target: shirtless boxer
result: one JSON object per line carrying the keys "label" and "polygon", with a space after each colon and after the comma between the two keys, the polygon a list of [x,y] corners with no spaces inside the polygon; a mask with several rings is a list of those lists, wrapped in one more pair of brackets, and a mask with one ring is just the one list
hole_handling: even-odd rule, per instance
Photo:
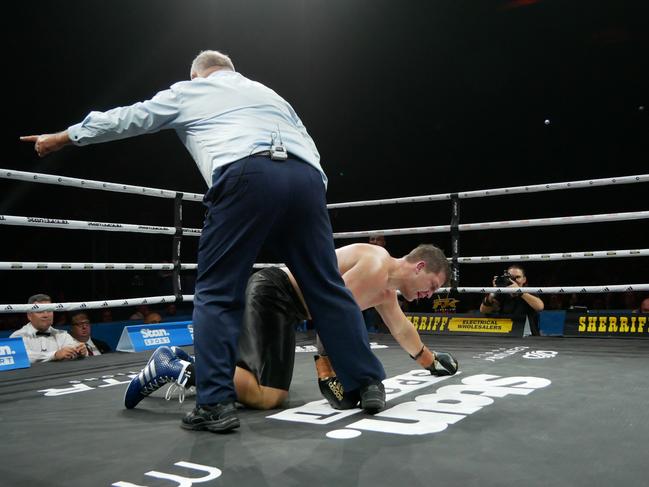
{"label": "shirtless boxer", "polygon": [[[238,401],[251,408],[268,409],[279,407],[287,398],[293,371],[295,351],[295,324],[310,318],[302,294],[293,276],[286,267],[270,267],[253,274],[248,281],[242,330],[239,340],[239,357],[234,378]],[[346,286],[352,293],[361,310],[374,306],[395,339],[410,356],[434,375],[453,375],[458,369],[457,361],[448,353],[430,351],[422,342],[416,330],[404,314],[398,304],[397,291],[408,301],[429,297],[446,282],[450,273],[447,260],[442,251],[433,245],[421,245],[402,258],[393,258],[384,248],[367,244],[352,244],[336,250],[339,268]],[[194,378],[192,358],[179,348],[160,347],[151,357],[144,369],[130,383],[125,395],[125,408],[133,408],[144,398],[168,382],[173,382],[183,388],[191,387]],[[319,345],[319,354],[316,358],[319,388],[333,408],[344,409],[355,407],[360,399],[357,394],[345,394],[324,351]],[[383,408],[383,404],[377,403],[375,408],[363,406],[367,410]]]}

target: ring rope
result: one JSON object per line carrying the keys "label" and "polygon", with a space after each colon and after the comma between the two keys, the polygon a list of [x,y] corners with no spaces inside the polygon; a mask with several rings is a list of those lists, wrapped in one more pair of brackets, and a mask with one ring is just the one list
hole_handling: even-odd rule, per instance
{"label": "ring rope", "polygon": [[[0,271],[21,270],[56,270],[67,271],[90,270],[127,270],[125,271],[140,270],[148,271],[151,270],[174,270],[174,264],[168,263],[98,263],[44,262],[0,262]],[[252,265],[255,269],[284,266],[286,264],[276,263],[261,263]],[[197,269],[197,264],[180,264],[180,270],[193,270]]]}
{"label": "ring rope", "polygon": [[[30,312],[53,311],[70,311],[82,309],[94,309],[120,307],[169,303],[175,303],[178,301],[174,295],[168,296],[159,296],[136,298],[82,302],[54,303],[42,304],[14,304],[0,305],[0,313],[15,313]],[[193,295],[182,295],[182,302],[193,301]]]}
{"label": "ring rope", "polygon": [[[459,263],[468,264],[479,264],[496,262],[523,261],[545,261],[568,260],[599,258],[612,258],[649,256],[649,249],[634,249],[630,250],[617,250],[557,253],[486,256],[459,257]],[[102,263],[38,262],[0,262],[0,271],[17,270],[60,270],[64,271],[93,270],[125,270],[129,271],[136,270],[174,270],[174,265],[170,263]],[[284,266],[282,263],[257,263],[252,266],[257,269]],[[197,264],[180,264],[181,270],[197,270]]]}
{"label": "ring rope", "polygon": [[[60,219],[54,218],[28,217],[5,215],[0,215],[0,224],[19,226],[28,226],[54,228],[89,230],[112,231],[139,233],[158,234],[175,235],[177,230],[173,227],[131,224],[87,221]],[[196,236],[200,236],[202,229],[194,228],[182,228],[183,235]]]}
{"label": "ring rope", "polygon": [[552,294],[575,293],[599,293],[645,291],[649,290],[649,283],[642,283],[640,284],[602,285],[596,286],[566,286],[544,287],[534,288],[536,287],[507,287],[503,288],[497,287],[472,287],[442,288],[438,289],[436,293],[442,293],[454,291],[461,293],[475,293],[516,294],[530,293],[537,294]]}
{"label": "ring rope", "polygon": [[[88,180],[59,176],[57,175],[0,169],[0,178],[59,185],[79,187],[87,189],[110,191],[168,198],[175,198],[179,192],[170,190],[129,185],[92,180]],[[636,175],[597,179],[543,184],[479,190],[457,193],[460,199],[485,197],[502,195],[551,191],[636,183],[649,182],[649,174]],[[337,203],[326,205],[330,209],[353,207],[451,200],[451,193],[440,194]],[[190,201],[201,201],[204,195],[200,194],[182,192],[182,199]]]}
{"label": "ring rope", "polygon": [[[605,222],[634,220],[649,218],[649,211],[640,211],[636,212],[629,212],[578,216],[556,217],[533,219],[489,222],[460,224],[459,231],[470,231],[509,228],[531,227]],[[334,238],[342,239],[374,236],[378,235],[389,236],[398,235],[448,232],[452,229],[450,225],[440,225],[438,226],[418,227],[365,231],[343,232],[337,232],[333,234]]]}
{"label": "ring rope", "polygon": [[[73,229],[111,231],[118,231],[139,233],[175,235],[176,229],[172,227],[86,221],[36,217],[28,217],[5,215],[0,215],[0,224],[20,226],[28,226]],[[576,224],[636,220],[649,218],[649,211],[632,212],[545,218],[535,219],[459,224],[459,231],[469,231],[493,229],[529,227]],[[448,232],[452,229],[449,224],[436,226],[349,232],[338,232],[333,234],[333,238],[353,238],[377,235],[399,235]],[[182,228],[183,235],[200,236],[202,229],[194,228]]]}
{"label": "ring rope", "polygon": [[[4,169],[0,169],[0,178],[26,181],[30,182],[69,186],[82,188],[115,192],[135,194],[147,196],[166,198],[175,198],[180,192],[156,188],[144,187],[92,180],[81,179],[66,177],[56,175],[10,170]],[[204,195],[200,194],[182,192],[182,199],[188,201],[202,201]]]}
{"label": "ring rope", "polygon": [[[470,191],[457,193],[460,199],[476,198],[514,194],[528,193],[585,188],[590,187],[649,182],[649,174],[638,175],[588,180],[533,185]],[[326,205],[330,209],[397,204],[426,202],[450,200],[453,193],[440,194],[382,199],[337,203]]]}
{"label": "ring rope", "polygon": [[[83,309],[94,309],[133,306],[146,304],[177,303],[176,296],[160,296],[111,300],[79,302],[37,304],[10,304],[0,305],[0,313],[19,313],[53,311],[61,312]],[[644,284],[626,284],[620,285],[586,286],[540,287],[541,288],[527,287],[511,288],[477,287],[444,288],[438,289],[437,293],[447,293],[453,291],[461,293],[478,293],[513,294],[532,293],[536,294],[595,293],[644,291],[649,290],[649,283]],[[182,302],[193,301],[194,295],[182,295]]]}
{"label": "ring rope", "polygon": [[649,256],[649,249],[635,249],[631,250],[614,250],[598,251],[576,252],[550,253],[540,254],[503,255],[499,256],[483,256],[459,257],[459,263],[466,264],[478,264],[495,262],[524,261],[545,261],[568,260],[600,258],[612,258]]}
{"label": "ring rope", "polygon": [[[204,195],[152,188],[80,179],[44,174],[0,169],[0,178],[77,187],[166,198],[176,198],[189,201],[202,201]],[[0,224],[75,229],[134,232],[175,235],[178,230],[173,227],[142,225],[0,215]],[[82,309],[91,309],[193,301],[193,295],[180,295],[65,303],[0,305],[0,313],[12,313],[36,311],[68,311]],[[649,211],[478,223],[458,225],[461,231],[603,222],[632,220],[649,218]],[[527,193],[644,182],[649,181],[649,174],[632,176],[492,189],[457,193],[460,199]],[[521,294],[527,292],[542,294],[625,292],[649,290],[649,284],[623,284],[625,285],[522,288],[486,288],[474,287],[442,288],[438,292]],[[174,270],[174,264],[99,264],[77,263],[0,263],[10,266],[7,270],[23,269],[28,270],[52,269],[58,265],[63,270]],[[572,258],[618,257],[646,255],[647,248],[642,250],[586,252],[582,253],[542,254],[511,256],[472,257],[460,258],[459,263],[480,263],[498,260],[503,261],[513,258],[517,260],[558,260]],[[398,235],[447,232],[451,230],[450,225],[355,232],[344,232],[334,233],[334,238],[351,238],[376,235]],[[452,195],[445,194],[340,203],[327,205],[328,209],[392,204],[450,200]],[[199,236],[201,229],[182,228],[182,235]],[[257,264],[253,267],[271,267],[279,264]],[[196,264],[182,264],[181,268],[196,268]],[[617,252],[630,252],[623,256]]]}
{"label": "ring rope", "polygon": [[[136,270],[140,271],[157,270],[166,270],[173,271],[175,264],[167,263],[156,263],[152,264],[146,263],[81,263],[59,262],[0,262],[0,270],[6,271],[7,270],[57,270],[68,271],[91,270],[115,270],[120,271],[124,270],[129,271]],[[197,268],[197,264],[181,264],[181,270],[192,270]]]}

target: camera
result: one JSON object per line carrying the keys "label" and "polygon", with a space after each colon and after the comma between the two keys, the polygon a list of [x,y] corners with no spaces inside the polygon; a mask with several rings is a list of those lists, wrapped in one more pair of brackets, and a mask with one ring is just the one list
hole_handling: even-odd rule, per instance
{"label": "camera", "polygon": [[495,282],[495,286],[498,287],[507,287],[511,285],[513,280],[509,274],[509,273],[505,272],[503,275],[496,277]]}

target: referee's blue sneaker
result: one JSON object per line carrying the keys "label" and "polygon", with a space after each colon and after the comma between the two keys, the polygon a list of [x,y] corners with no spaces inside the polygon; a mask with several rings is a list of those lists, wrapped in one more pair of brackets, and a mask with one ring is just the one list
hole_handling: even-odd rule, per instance
{"label": "referee's blue sneaker", "polygon": [[126,390],[124,398],[124,404],[127,409],[133,408],[143,399],[166,384],[172,382],[184,388],[189,386],[188,382],[193,382],[193,358],[177,347],[160,346],[151,356],[146,365],[138,375],[132,379]]}

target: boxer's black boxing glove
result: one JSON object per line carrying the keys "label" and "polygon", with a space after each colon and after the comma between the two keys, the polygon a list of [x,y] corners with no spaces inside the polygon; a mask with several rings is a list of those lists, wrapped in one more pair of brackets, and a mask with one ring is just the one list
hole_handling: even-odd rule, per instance
{"label": "boxer's black boxing glove", "polygon": [[418,362],[421,366],[430,371],[431,375],[438,376],[445,376],[454,375],[458,370],[459,364],[455,358],[451,354],[444,352],[432,352],[424,345],[418,354],[411,357]]}
{"label": "boxer's black boxing glove", "polygon": [[443,352],[435,352],[435,361],[431,366],[427,368],[431,373],[431,375],[440,376],[444,376],[453,375],[457,372],[459,368],[459,364],[455,358],[449,353]]}
{"label": "boxer's black boxing glove", "polygon": [[343,387],[339,380],[335,376],[324,379],[318,379],[318,384],[321,392],[332,408],[342,410],[355,408],[358,404],[360,399],[360,395],[358,390],[350,392],[345,392]]}

